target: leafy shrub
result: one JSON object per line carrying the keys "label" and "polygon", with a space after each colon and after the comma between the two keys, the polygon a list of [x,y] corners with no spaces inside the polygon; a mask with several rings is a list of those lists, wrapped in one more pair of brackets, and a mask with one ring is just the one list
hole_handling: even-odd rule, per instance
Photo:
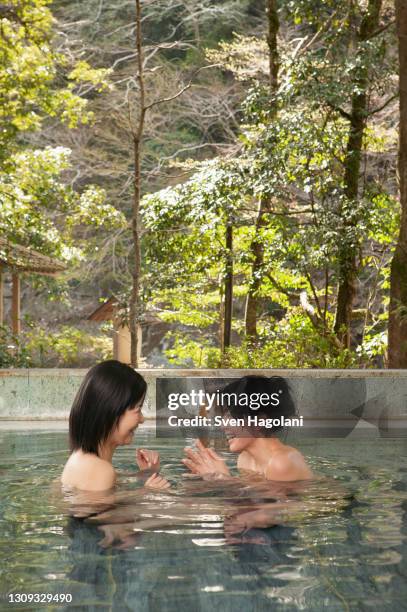
{"label": "leafy shrub", "polygon": [[29,352],[24,345],[21,338],[17,335],[13,334],[9,327],[1,325],[0,328],[0,368],[23,367],[29,367],[31,363]]}
{"label": "leafy shrub", "polygon": [[382,333],[371,336],[366,336],[365,341],[356,351],[338,348],[329,333],[325,337],[316,329],[302,309],[294,307],[289,310],[284,318],[277,322],[265,324],[259,335],[258,343],[254,345],[243,341],[239,346],[230,346],[222,357],[219,349],[213,346],[206,340],[192,339],[186,334],[179,333],[167,335],[173,345],[166,352],[167,357],[174,365],[188,367],[216,368],[220,367],[241,369],[250,368],[345,368],[376,367],[374,357],[382,357],[386,347],[386,340]]}
{"label": "leafy shrub", "polygon": [[80,329],[69,326],[62,326],[58,331],[47,331],[43,329],[33,329],[26,333],[26,342],[25,346],[31,357],[31,362],[33,367],[76,367],[86,366],[97,361],[107,359],[112,357],[112,340],[107,336],[98,336],[92,335]]}
{"label": "leafy shrub", "polygon": [[34,327],[16,337],[7,326],[0,326],[0,368],[19,367],[86,367],[98,361],[104,360],[112,357],[112,339],[106,335],[99,336],[90,334],[85,331],[69,326],[63,326],[55,331],[48,331],[42,328]]}

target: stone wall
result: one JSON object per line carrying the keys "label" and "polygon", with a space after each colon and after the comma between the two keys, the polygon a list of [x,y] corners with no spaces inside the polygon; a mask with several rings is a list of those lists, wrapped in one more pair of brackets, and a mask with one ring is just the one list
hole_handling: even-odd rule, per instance
{"label": "stone wall", "polygon": [[[331,423],[344,420],[353,427],[356,416],[360,427],[378,427],[392,432],[407,431],[407,370],[217,370],[146,369],[141,371],[148,384],[147,400],[144,411],[146,418],[155,419],[155,381],[159,377],[229,378],[252,374],[283,376],[289,380],[299,414],[303,415],[307,427],[320,426],[322,421]],[[73,399],[86,371],[82,369],[10,369],[0,371],[0,421],[19,421],[67,420]]]}

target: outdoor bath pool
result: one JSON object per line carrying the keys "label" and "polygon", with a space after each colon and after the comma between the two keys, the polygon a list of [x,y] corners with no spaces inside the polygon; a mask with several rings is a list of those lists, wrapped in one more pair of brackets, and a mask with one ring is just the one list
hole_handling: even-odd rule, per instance
{"label": "outdoor bath pool", "polygon": [[[306,455],[315,471],[335,479],[354,495],[345,507],[310,516],[305,512],[295,525],[249,530],[240,538],[226,533],[228,508],[235,511],[249,499],[236,488],[226,490],[217,485],[183,477],[185,471],[180,461],[185,443],[181,440],[156,440],[154,429],[144,428],[138,432],[132,446],[118,449],[113,464],[120,470],[135,471],[134,445],[160,450],[162,473],[174,484],[172,493],[151,492],[143,497],[134,478],[124,479],[120,487],[123,492],[122,503],[110,514],[114,530],[124,522],[130,535],[110,543],[109,530],[102,532],[98,525],[69,517],[65,507],[52,490],[51,483],[60,473],[67,456],[67,433],[63,430],[3,430],[0,434],[1,507],[0,542],[2,564],[0,571],[1,609],[41,610],[46,609],[137,611],[211,611],[218,608],[228,612],[259,610],[407,610],[407,439],[305,439],[297,445]],[[9,603],[19,593],[72,594],[72,602],[35,603]],[[135,531],[128,525],[133,507]],[[233,466],[233,456],[228,452],[228,463]]]}

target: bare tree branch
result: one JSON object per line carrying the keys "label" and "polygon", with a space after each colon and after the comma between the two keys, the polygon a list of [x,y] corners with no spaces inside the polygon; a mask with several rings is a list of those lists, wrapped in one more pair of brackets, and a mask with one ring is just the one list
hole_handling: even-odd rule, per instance
{"label": "bare tree branch", "polygon": [[146,111],[147,110],[152,108],[160,104],[172,101],[180,96],[186,91],[193,85],[193,79],[197,74],[205,69],[216,67],[220,66],[220,64],[212,64],[205,66],[201,67],[194,71],[193,75],[187,85],[183,87],[174,95],[163,98],[156,100],[144,107]]}

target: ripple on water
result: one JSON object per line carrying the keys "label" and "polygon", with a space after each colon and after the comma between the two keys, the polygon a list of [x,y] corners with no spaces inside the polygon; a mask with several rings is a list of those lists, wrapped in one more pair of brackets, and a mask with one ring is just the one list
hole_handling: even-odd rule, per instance
{"label": "ripple on water", "polygon": [[[66,434],[62,432],[3,432],[1,436],[1,457],[0,553],[7,569],[0,570],[0,591],[16,590],[72,593],[76,606],[110,607],[116,609],[150,610],[154,603],[166,610],[178,610],[187,606],[206,610],[218,605],[231,612],[243,609],[310,609],[357,610],[360,603],[399,607],[407,598],[405,571],[407,565],[406,532],[407,463],[404,441],[382,440],[357,449],[358,463],[352,446],[345,441],[324,441],[324,455],[318,440],[318,457],[312,456],[313,440],[303,441],[301,448],[310,459],[313,469],[326,478],[306,485],[287,487],[254,479],[229,486],[183,477],[184,469],[179,462],[184,444],[158,440],[150,433],[140,436],[138,444],[160,450],[163,472],[174,485],[171,493],[143,492],[133,477],[124,478],[117,494],[61,496],[49,483],[59,475],[66,456]],[[260,511],[265,522],[277,519],[279,526],[266,529],[258,526],[248,529],[241,517]],[[114,462],[120,470],[134,470],[134,449],[120,449]],[[71,519],[72,508],[84,516],[96,510],[98,514],[89,520]],[[232,466],[234,458],[227,452],[228,463]]]}

